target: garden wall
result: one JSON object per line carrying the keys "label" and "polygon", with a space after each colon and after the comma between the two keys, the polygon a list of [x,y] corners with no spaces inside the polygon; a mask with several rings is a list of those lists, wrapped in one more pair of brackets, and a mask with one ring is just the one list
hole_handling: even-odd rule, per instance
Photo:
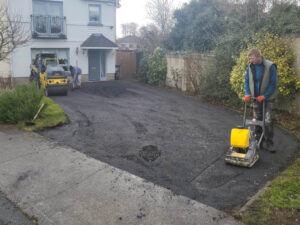
{"label": "garden wall", "polygon": [[[296,38],[293,43],[293,48],[295,56],[295,61],[294,65],[297,77],[300,79],[300,38]],[[299,92],[296,96],[296,104],[297,114],[300,115],[300,96]]]}
{"label": "garden wall", "polygon": [[193,93],[198,91],[199,81],[202,74],[204,74],[206,66],[214,57],[211,55],[207,55],[195,53],[171,53],[166,56],[167,60],[167,70],[166,85],[170,87],[174,87],[185,92],[191,92]]}

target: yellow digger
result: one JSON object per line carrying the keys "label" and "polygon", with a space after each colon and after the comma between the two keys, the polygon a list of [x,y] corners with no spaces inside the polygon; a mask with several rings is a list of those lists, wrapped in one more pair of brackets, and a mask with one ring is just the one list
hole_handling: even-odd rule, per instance
{"label": "yellow digger", "polygon": [[66,68],[59,64],[59,60],[57,58],[55,54],[47,54],[43,53],[41,54],[37,54],[36,57],[31,65],[30,81],[36,81],[39,86],[45,89],[45,96],[54,95],[68,95],[69,83],[68,77],[70,77],[70,72]]}

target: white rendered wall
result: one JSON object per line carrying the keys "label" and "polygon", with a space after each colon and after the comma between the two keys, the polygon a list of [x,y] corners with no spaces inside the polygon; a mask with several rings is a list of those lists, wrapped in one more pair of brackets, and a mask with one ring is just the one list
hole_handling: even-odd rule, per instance
{"label": "white rendered wall", "polygon": [[[26,77],[30,75],[31,52],[31,48],[60,48],[69,49],[69,54],[70,64],[81,67],[83,74],[88,74],[88,58],[87,51],[80,49],[80,45],[93,33],[101,33],[115,43],[115,21],[116,13],[115,6],[111,4],[110,5],[95,1],[75,0],[54,0],[57,1],[63,2],[63,14],[66,18],[67,28],[66,32],[67,36],[66,40],[58,39],[60,40],[52,39],[31,39],[27,44],[16,49],[12,55],[11,61],[12,75],[15,77]],[[31,20],[30,15],[32,15],[32,0],[9,0],[9,7],[14,14],[21,15],[25,25],[26,25],[28,30],[30,30],[31,24]],[[103,26],[88,26],[89,19],[88,8],[88,4],[100,4],[101,6],[102,17],[101,18]],[[106,61],[106,73],[115,73],[115,50],[108,50]],[[76,54],[76,49],[78,49],[78,54]]]}

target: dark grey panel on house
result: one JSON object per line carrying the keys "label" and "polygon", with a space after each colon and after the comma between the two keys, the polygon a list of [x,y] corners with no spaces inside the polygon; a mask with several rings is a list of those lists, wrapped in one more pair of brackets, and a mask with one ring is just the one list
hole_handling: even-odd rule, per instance
{"label": "dark grey panel on house", "polygon": [[107,38],[102,34],[92,34],[88,39],[81,44],[81,47],[84,48],[98,48],[96,47],[103,48],[117,48],[118,46],[113,42]]}

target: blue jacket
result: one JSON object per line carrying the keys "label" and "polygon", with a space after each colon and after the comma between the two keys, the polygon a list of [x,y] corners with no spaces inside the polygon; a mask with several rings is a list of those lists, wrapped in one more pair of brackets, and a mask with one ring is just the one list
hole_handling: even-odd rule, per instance
{"label": "blue jacket", "polygon": [[[270,69],[270,79],[268,87],[265,93],[259,93],[260,87],[260,79],[262,75],[262,71],[263,65],[261,64],[256,64],[255,67],[255,71],[256,77],[255,82],[256,80],[255,87],[255,92],[254,97],[258,97],[259,95],[263,95],[265,98],[266,99],[270,97],[275,91],[277,86],[277,76],[276,65],[272,65]],[[249,83],[249,68],[248,66],[246,71],[245,78],[245,83],[244,85],[245,95],[251,95],[251,93]]]}

